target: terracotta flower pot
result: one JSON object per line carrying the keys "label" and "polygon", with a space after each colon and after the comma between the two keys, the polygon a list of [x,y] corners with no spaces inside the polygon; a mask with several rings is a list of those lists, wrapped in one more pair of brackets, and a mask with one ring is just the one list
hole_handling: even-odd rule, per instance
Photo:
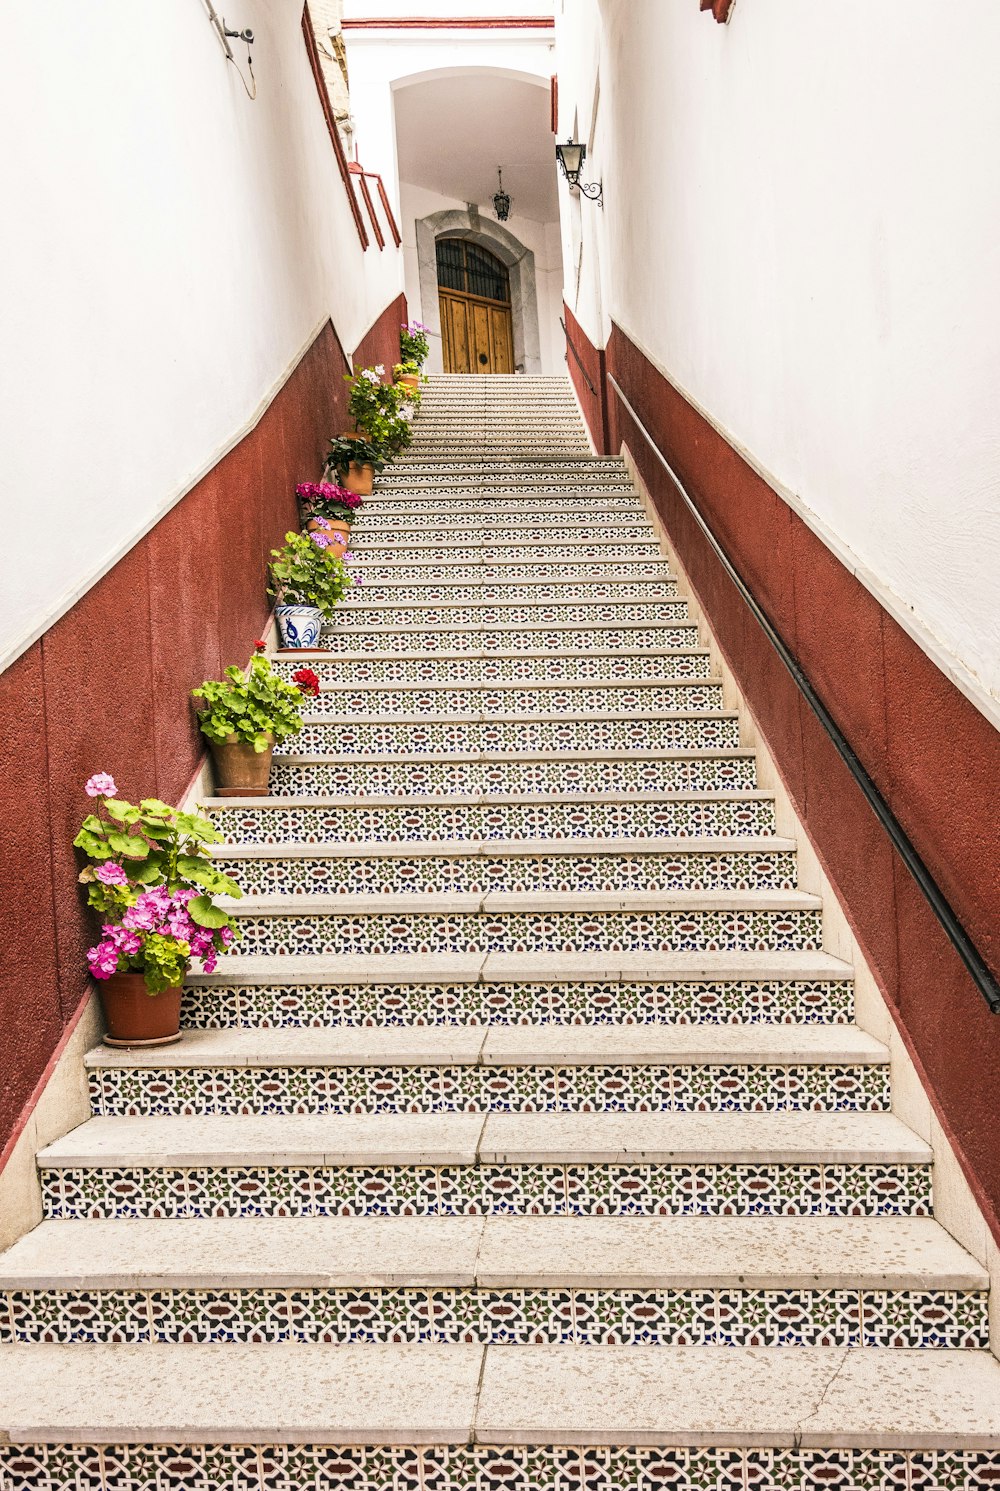
{"label": "terracotta flower pot", "polygon": [[327,551],[330,556],[339,558],[349,546],[350,540],[350,525],[344,520],[325,520],[326,527],[322,526],[314,520],[310,520],[307,525],[310,532],[323,532],[330,540],[332,545],[337,546],[337,552],[332,548]]}
{"label": "terracotta flower pot", "polygon": [[401,375],[396,378],[396,383],[405,387],[415,392],[419,391],[420,381],[418,375]]}
{"label": "terracotta flower pot", "polygon": [[181,987],[171,988],[153,996],[147,992],[144,976],[140,973],[116,973],[99,985],[107,1026],[104,1042],[111,1046],[126,1047],[167,1045],[180,1040]]}
{"label": "terracotta flower pot", "polygon": [[358,495],[365,496],[371,495],[373,489],[374,473],[374,466],[369,462],[360,463],[352,461],[343,476],[343,485],[350,491]]}
{"label": "terracotta flower pot", "polygon": [[210,741],[215,769],[217,796],[268,796],[268,786],[275,738],[269,734],[269,745],[262,753],[255,752],[252,744],[240,741],[234,733],[224,742]]}

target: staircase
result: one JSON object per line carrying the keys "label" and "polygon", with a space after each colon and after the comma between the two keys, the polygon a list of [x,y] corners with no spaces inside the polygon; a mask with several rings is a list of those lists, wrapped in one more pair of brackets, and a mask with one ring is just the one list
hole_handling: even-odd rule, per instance
{"label": "staircase", "polygon": [[186,989],[182,1044],[143,1053],[97,1048],[87,1059],[94,1117],[38,1154],[46,1219],[0,1262],[0,1491],[302,1491],[568,1491],[983,1487],[1000,1485],[1000,1367],[989,1352],[987,1273],[932,1218],[932,1151],[893,1113],[887,1050],[853,1023],[852,968],[824,950],[821,901],[797,888],[795,840],[782,837],[697,622],[620,460],[593,459],[564,378],[432,378],[408,454],[384,475],[355,532],[363,585],[341,609],[312,665],[324,684],[299,738],[275,760],[270,799],[213,800],[226,868],[244,884],[241,949]]}

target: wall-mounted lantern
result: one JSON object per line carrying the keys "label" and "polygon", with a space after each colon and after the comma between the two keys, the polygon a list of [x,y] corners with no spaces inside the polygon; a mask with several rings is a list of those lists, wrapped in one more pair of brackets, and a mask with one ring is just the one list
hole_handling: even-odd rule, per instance
{"label": "wall-mounted lantern", "polygon": [[495,214],[498,221],[505,222],[509,217],[512,205],[512,199],[504,190],[502,180],[502,170],[498,167],[499,188],[492,198]]}
{"label": "wall-mounted lantern", "polygon": [[557,161],[570,187],[579,191],[589,199],[593,200],[603,207],[603,183],[594,183],[586,184],[580,180],[582,170],[586,157],[586,145],[570,140],[561,144],[557,143],[555,147]]}

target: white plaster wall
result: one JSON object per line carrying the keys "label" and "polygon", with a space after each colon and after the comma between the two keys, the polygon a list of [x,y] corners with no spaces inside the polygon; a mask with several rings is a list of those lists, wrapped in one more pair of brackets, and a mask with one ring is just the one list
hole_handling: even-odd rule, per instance
{"label": "white plaster wall", "polygon": [[[514,212],[503,226],[535,256],[536,285],[542,374],[553,374],[565,371],[562,331],[558,321],[562,310],[562,269],[557,225],[541,223],[519,216]],[[401,186],[401,210],[406,299],[410,318],[426,322],[429,318],[422,303],[416,241],[416,221],[434,213],[447,210],[466,210],[469,204],[405,182]],[[441,350],[438,344],[432,350],[427,371],[441,371]],[[492,203],[477,204],[481,218],[495,221]]]}
{"label": "white plaster wall", "polygon": [[4,45],[0,53],[0,191],[6,227],[0,245],[3,298],[0,313],[0,532],[0,666],[11,660],[140,537],[224,451],[253,417],[328,316],[349,353],[401,286],[401,258],[394,250],[361,252],[306,55],[298,5],[242,0],[228,18],[253,29],[258,98],[252,103],[223,52],[200,0],[147,0],[140,13],[129,0],[82,5],[76,0],[14,0],[4,7]]}
{"label": "white plaster wall", "polygon": [[[591,129],[596,78],[601,75],[593,162],[606,181],[604,219],[582,202],[580,230],[564,216],[566,298],[594,340],[602,343],[612,317],[777,486],[811,515],[818,530],[986,712],[994,715],[1000,698],[1000,256],[1000,179],[995,160],[1000,111],[994,61],[1000,53],[1000,8],[913,0],[905,9],[858,0],[796,5],[786,0],[737,0],[729,26],[719,27],[690,0],[561,0],[556,26],[562,136],[578,110],[581,136]],[[582,239],[584,273],[577,293],[576,256]]]}

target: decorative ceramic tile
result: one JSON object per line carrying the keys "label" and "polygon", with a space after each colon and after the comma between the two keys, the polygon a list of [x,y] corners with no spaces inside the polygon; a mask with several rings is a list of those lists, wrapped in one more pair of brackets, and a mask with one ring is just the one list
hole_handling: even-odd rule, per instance
{"label": "decorative ceramic tile", "polygon": [[185,989],[182,1018],[186,1028],[218,1028],[457,1025],[462,1024],[620,1024],[849,1023],[853,1016],[853,988],[849,982],[804,982],[791,980],[772,983],[757,982],[646,984],[596,984],[356,985],[197,985]]}
{"label": "decorative ceramic tile", "polygon": [[818,951],[822,945],[821,913],[811,910],[734,912],[722,911],[626,913],[606,912],[589,915],[574,912],[530,913],[459,913],[451,914],[327,913],[281,915],[240,903],[241,954],[386,953],[524,951],[572,952],[577,951]]}
{"label": "decorative ceramic tile", "polygon": [[464,755],[479,751],[616,750],[730,750],[740,748],[739,723],[734,716],[705,714],[650,717],[537,717],[526,719],[412,719],[403,721],[343,719],[327,723],[307,722],[293,739],[296,754],[384,755],[439,753]]}
{"label": "decorative ceramic tile", "polygon": [[[855,1215],[850,1202],[844,1202],[843,1165],[722,1165],[492,1165],[453,1167],[323,1167],[307,1170],[277,1166],[258,1169],[212,1167],[184,1172],[181,1193],[164,1185],[163,1172],[153,1169],[122,1171],[111,1168],[64,1172],[58,1210],[44,1186],[47,1216],[114,1217],[137,1215],[137,1197],[149,1193],[147,1216],[209,1216],[541,1214],[595,1216],[660,1215]],[[895,1172],[892,1198],[865,1214],[930,1215],[930,1167],[869,1165],[873,1175]]]}
{"label": "decorative ceramic tile", "polygon": [[477,626],[486,628],[585,623],[608,627],[621,622],[664,624],[689,621],[688,601],[680,599],[616,599],[605,595],[586,601],[535,598],[532,602],[509,601],[502,605],[485,600],[464,602],[430,601],[403,605],[389,598],[379,599],[357,598],[340,606],[321,634],[324,647],[328,638],[351,629],[367,631],[373,626],[424,626],[442,623],[452,626]]}
{"label": "decorative ceramic tile", "polygon": [[68,1445],[0,1445],[0,1477],[6,1491],[387,1491],[566,1491],[959,1491],[987,1491],[1000,1481],[1000,1453],[954,1450],[782,1449],[449,1445],[427,1447],[283,1445],[104,1446]]}
{"label": "decorative ceramic tile", "polygon": [[642,853],[550,852],[543,856],[467,852],[442,857],[386,855],[370,852],[357,856],[330,857],[317,850],[316,856],[243,858],[229,862],[221,854],[217,861],[221,870],[237,880],[246,896],[282,893],[292,895],[329,894],[349,886],[353,892],[405,894],[577,892],[756,890],[795,890],[797,878],[795,853],[783,850],[761,851]]}
{"label": "decorative ceramic tile", "polygon": [[[304,702],[304,714],[310,716],[412,717],[553,715],[568,715],[593,712],[620,715],[658,715],[666,713],[719,711],[724,708],[722,688],[719,682],[697,679],[662,682],[657,680],[609,680],[581,685],[573,684],[534,686],[513,682],[502,685],[484,681],[455,686],[413,683],[400,685],[344,682],[323,689],[319,696]],[[297,744],[298,736],[288,738],[292,748]]]}
{"label": "decorative ceramic tile", "polygon": [[772,801],[740,799],[734,796],[720,801],[596,801],[447,804],[443,802],[374,805],[369,807],[331,805],[327,807],[294,805],[284,809],[260,806],[212,808],[211,815],[226,844],[251,845],[349,843],[382,844],[408,842],[605,838],[768,837],[776,832]]}
{"label": "decorative ceramic tile", "polygon": [[[650,649],[644,652],[617,654],[558,652],[539,655],[455,656],[419,656],[393,655],[352,658],[348,664],[333,658],[317,658],[309,664],[327,690],[338,693],[369,685],[420,684],[456,689],[458,685],[495,682],[591,681],[601,687],[612,682],[646,680],[663,682],[710,678],[710,658],[706,652],[661,652]],[[288,679],[297,669],[297,663],[277,657],[272,664],[274,671]],[[329,703],[329,693],[322,696]]]}
{"label": "decorative ceramic tile", "polygon": [[349,616],[324,629],[322,642],[336,668],[341,654],[386,653],[405,655],[417,653],[521,653],[570,648],[585,637],[597,653],[631,650],[644,643],[663,652],[695,648],[700,644],[697,623],[651,626],[611,623],[586,627],[578,623],[565,623],[558,627],[530,624],[505,626],[502,621],[485,630],[479,621],[463,624],[460,620],[450,627],[446,619],[426,622],[403,629],[377,621],[367,626],[355,626]]}

